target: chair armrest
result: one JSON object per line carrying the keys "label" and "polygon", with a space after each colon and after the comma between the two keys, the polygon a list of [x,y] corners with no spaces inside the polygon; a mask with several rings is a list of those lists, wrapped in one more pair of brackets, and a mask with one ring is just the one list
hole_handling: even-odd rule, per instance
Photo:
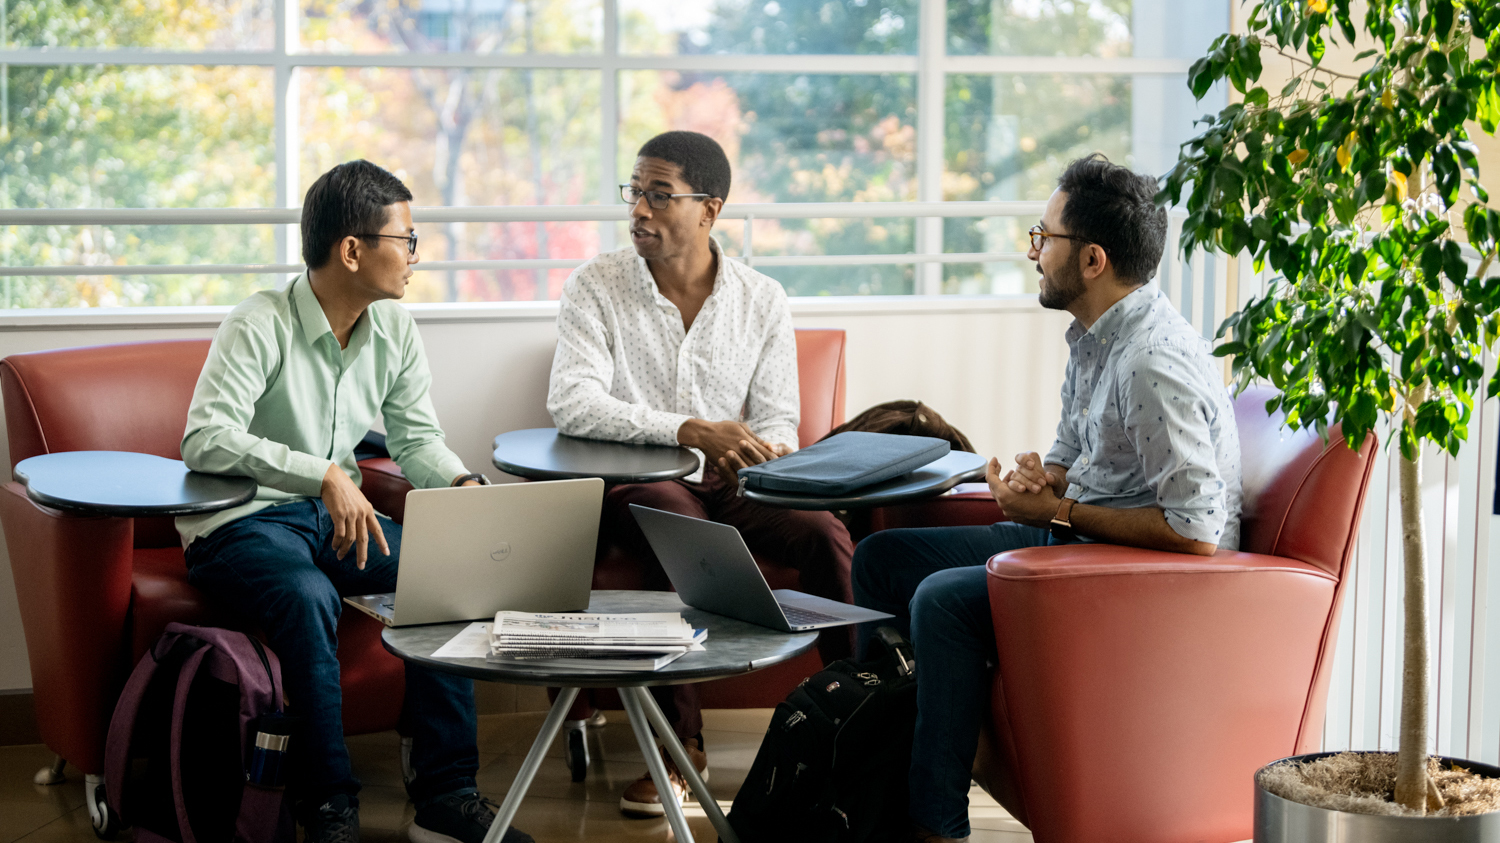
{"label": "chair armrest", "polygon": [[1290,559],[1226,551],[1204,557],[1095,544],[1077,544],[1006,552],[988,560],[987,575],[1006,719],[1012,732],[1028,818],[1038,839],[1201,839],[1205,828],[1218,828],[1217,840],[1244,838],[1244,790],[1255,769],[1296,749],[1326,636],[1334,634],[1336,579],[1318,568]]}
{"label": "chair armrest", "polygon": [[102,773],[106,731],[118,692],[130,667],[126,628],[131,596],[133,519],[69,515],[33,504],[22,484],[11,482],[0,489],[0,513],[24,631],[40,733],[47,746],[87,773]]}
{"label": "chair armrest", "polygon": [[388,516],[398,523],[403,523],[406,494],[414,488],[405,477],[401,469],[393,460],[386,458],[373,458],[357,462],[362,476],[361,490],[377,511]]}

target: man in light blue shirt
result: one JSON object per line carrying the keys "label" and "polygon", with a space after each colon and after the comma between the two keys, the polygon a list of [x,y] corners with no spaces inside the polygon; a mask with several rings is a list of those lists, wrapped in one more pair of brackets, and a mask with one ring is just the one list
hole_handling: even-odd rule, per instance
{"label": "man in light blue shirt", "polygon": [[[181,449],[185,463],[194,470],[252,477],[260,485],[253,502],[223,512],[178,519],[191,584],[256,622],[279,657],[291,709],[304,723],[291,740],[292,785],[307,843],[358,843],[358,788],[344,743],[336,630],[343,596],[394,591],[402,528],[376,512],[363,494],[353,450],[378,416],[386,425],[390,454],[417,488],[483,483],[446,445],[428,394],[431,378],[414,319],[398,304],[418,259],[408,189],[390,173],[362,159],[337,166],[316,180],[305,197],[301,220],[302,250],[308,269],[283,290],[258,292],[236,307],[220,326],[195,390]],[[417,808],[408,836],[415,843],[481,843],[495,811],[475,788],[478,754],[472,681],[407,663],[403,717],[413,741],[408,791]],[[503,843],[529,843],[530,837],[511,828]]]}
{"label": "man in light blue shirt", "polygon": [[918,712],[909,789],[909,811],[918,840],[937,842],[968,839],[967,795],[995,650],[984,562],[1005,550],[1076,541],[1092,541],[1203,555],[1238,547],[1241,493],[1239,441],[1228,390],[1207,344],[1158,289],[1147,285],[1162,258],[1167,213],[1153,203],[1157,183],[1095,155],[1071,163],[1032,234],[1029,257],[1037,262],[1041,304],[1076,316],[1066,335],[1070,350],[1056,439],[1046,456],[1022,453],[1011,471],[992,458],[986,478],[1008,521],[989,526],[888,530],[862,541],[854,555],[853,584],[857,604],[893,613],[909,628],[919,665]]}

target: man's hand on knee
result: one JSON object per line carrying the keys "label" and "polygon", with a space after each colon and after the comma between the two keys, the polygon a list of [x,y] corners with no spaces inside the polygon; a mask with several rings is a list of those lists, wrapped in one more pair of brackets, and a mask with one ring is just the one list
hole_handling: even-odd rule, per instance
{"label": "man's hand on knee", "polygon": [[326,472],[322,482],[321,497],[334,527],[332,542],[337,558],[343,559],[352,546],[356,554],[357,568],[364,569],[368,555],[368,542],[372,536],[383,554],[388,556],[390,551],[373,507],[354,483],[338,465],[334,463]]}

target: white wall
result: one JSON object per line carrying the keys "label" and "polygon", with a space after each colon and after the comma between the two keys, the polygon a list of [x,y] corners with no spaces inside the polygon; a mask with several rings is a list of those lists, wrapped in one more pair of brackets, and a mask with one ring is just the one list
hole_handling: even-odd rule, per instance
{"label": "white wall", "polygon": [[[1007,459],[1023,449],[1044,450],[1050,445],[1059,410],[1058,390],[1066,361],[1065,331],[1069,316],[1040,309],[1033,298],[898,298],[884,299],[794,299],[794,320],[799,327],[840,327],[848,332],[847,410],[850,416],[873,404],[900,398],[922,399],[971,437],[979,451]],[[551,425],[543,402],[554,342],[555,302],[471,305],[418,305],[411,308],[419,321],[433,372],[433,399],[451,445],[471,469],[497,474],[490,464],[490,442],[498,432]],[[0,316],[0,357],[22,352],[110,343],[211,336],[224,309],[170,311],[48,312]],[[0,690],[28,689],[30,677],[8,557],[0,542]],[[0,429],[0,465],[9,465],[8,443]]]}

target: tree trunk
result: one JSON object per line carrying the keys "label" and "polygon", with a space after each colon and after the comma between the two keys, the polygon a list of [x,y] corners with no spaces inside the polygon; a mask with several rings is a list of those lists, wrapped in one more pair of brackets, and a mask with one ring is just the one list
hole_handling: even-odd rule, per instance
{"label": "tree trunk", "polygon": [[1427,774],[1428,720],[1428,637],[1425,529],[1422,515],[1420,445],[1415,459],[1401,458],[1399,477],[1401,499],[1404,575],[1404,645],[1399,747],[1395,802],[1420,813],[1443,806]]}

